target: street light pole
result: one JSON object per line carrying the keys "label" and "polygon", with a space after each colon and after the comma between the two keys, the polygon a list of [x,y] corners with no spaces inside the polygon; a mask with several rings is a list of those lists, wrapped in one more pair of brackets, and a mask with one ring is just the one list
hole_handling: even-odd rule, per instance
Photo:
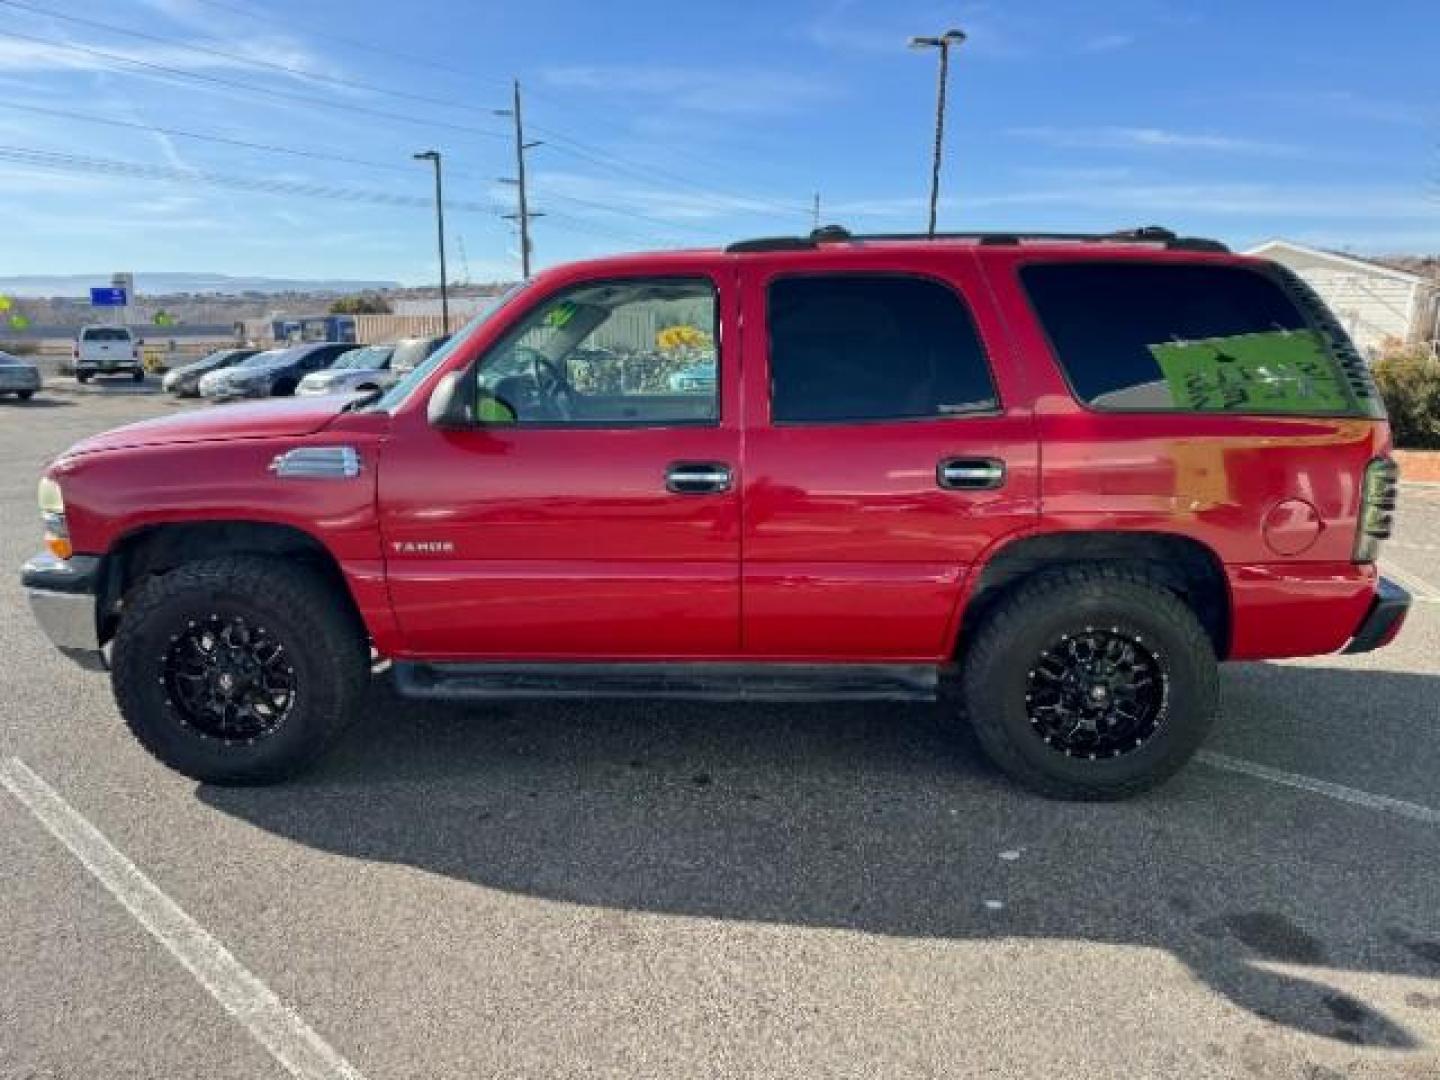
{"label": "street light pole", "polygon": [[442,173],[442,157],[438,151],[429,150],[412,155],[415,160],[427,160],[432,162],[434,170],[435,188],[435,199],[439,260],[440,289],[442,308],[442,333],[449,333],[448,306],[448,294],[444,229]]}
{"label": "street light pole", "polygon": [[933,237],[936,230],[936,224],[943,141],[950,48],[966,41],[966,33],[957,29],[951,29],[936,37],[911,37],[909,44],[914,49],[936,48],[939,52],[938,86],[934,145],[929,203],[928,234]]}

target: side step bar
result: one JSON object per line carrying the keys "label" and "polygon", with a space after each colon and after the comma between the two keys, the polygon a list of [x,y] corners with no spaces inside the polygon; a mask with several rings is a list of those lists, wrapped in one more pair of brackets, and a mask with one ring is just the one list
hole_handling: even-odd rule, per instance
{"label": "side step bar", "polygon": [[590,699],[654,699],[736,701],[823,701],[827,700],[934,701],[940,690],[940,669],[931,665],[742,663],[495,663],[488,662],[434,663],[396,661],[392,668],[397,692],[405,697],[438,700]]}

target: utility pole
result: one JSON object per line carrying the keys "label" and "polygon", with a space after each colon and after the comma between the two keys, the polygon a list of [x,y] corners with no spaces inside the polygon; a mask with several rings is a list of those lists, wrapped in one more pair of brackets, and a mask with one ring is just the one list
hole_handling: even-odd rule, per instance
{"label": "utility pole", "polygon": [[449,333],[448,308],[448,296],[444,231],[442,175],[442,166],[441,155],[436,149],[413,154],[414,160],[427,160],[432,162],[434,169],[435,191],[435,202],[437,225],[439,261],[440,289],[442,308],[442,321],[444,332]]}
{"label": "utility pole", "polygon": [[950,48],[966,41],[966,33],[957,29],[951,29],[936,37],[911,37],[909,44],[912,49],[936,48],[939,52],[938,87],[934,146],[929,204],[928,235],[935,236],[940,176]]}
{"label": "utility pole", "polygon": [[815,192],[813,197],[812,228],[818,231],[820,224],[821,196],[819,192]]}
{"label": "utility pole", "polygon": [[517,187],[518,199],[518,213],[511,215],[501,215],[508,219],[517,220],[519,226],[522,274],[526,280],[530,276],[531,250],[529,227],[530,220],[544,213],[529,211],[526,172],[526,152],[543,144],[539,141],[525,142],[520,83],[517,78],[513,82],[512,108],[494,110],[496,115],[509,116],[513,119],[516,162],[516,176],[512,178],[502,178],[502,182],[511,183]]}

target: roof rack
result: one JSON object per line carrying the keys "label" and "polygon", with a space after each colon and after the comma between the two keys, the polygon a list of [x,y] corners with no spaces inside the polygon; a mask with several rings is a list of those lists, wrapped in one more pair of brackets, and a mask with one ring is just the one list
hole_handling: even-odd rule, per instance
{"label": "roof rack", "polygon": [[1167,249],[1226,253],[1230,250],[1223,242],[1205,238],[1180,236],[1171,230],[1158,226],[1148,226],[1105,233],[1031,232],[997,232],[891,233],[853,234],[840,225],[828,225],[813,231],[807,236],[773,237],[739,241],[726,246],[726,252],[736,253],[815,249],[823,244],[848,242],[895,241],[971,240],[983,245],[1017,245],[1029,242],[1082,242],[1086,243],[1157,244]]}

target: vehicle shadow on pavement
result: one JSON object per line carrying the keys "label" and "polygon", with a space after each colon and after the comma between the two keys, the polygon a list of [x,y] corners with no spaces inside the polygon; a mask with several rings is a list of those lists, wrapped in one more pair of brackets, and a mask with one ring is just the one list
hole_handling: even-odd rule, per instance
{"label": "vehicle shadow on pavement", "polygon": [[46,409],[64,407],[74,407],[73,402],[52,397],[36,397],[26,401],[6,399],[0,396],[0,408],[24,410]]}
{"label": "vehicle shadow on pavement", "polygon": [[[377,685],[364,721],[313,775],[286,788],[199,788],[203,802],[271,832],[324,851],[406,865],[491,888],[589,906],[852,930],[915,938],[1072,940],[1166,950],[1205,984],[1256,1016],[1299,1031],[1361,1045],[1407,1049],[1420,1044],[1404,1023],[1298,969],[1332,969],[1440,978],[1440,875],[1435,874],[1437,835],[1433,827],[1195,765],[1154,794],[1122,804],[1066,804],[1023,794],[984,765],[971,737],[940,708],[864,705],[788,707],[582,703],[455,708],[407,704]],[[1216,738],[1237,726],[1266,733],[1267,760],[1282,767],[1319,701],[1343,724],[1345,712],[1373,699],[1440,701],[1440,679],[1419,675],[1259,665],[1226,671],[1227,702],[1243,702],[1243,715],[1226,714]],[[1343,761],[1364,749],[1354,739],[1329,746],[1333,775],[1344,779]],[[1414,1009],[1433,1008],[1429,995],[1411,994]],[[1136,986],[1137,1001],[1165,987]]]}

